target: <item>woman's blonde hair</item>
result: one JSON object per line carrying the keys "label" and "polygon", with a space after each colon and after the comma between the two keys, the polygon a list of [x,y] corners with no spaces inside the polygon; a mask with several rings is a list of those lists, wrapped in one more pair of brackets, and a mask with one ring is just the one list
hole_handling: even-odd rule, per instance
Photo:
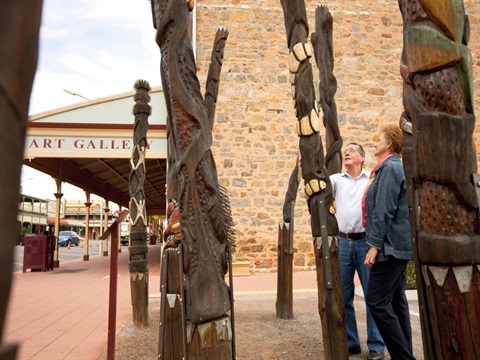
{"label": "woman's blonde hair", "polygon": [[388,123],[380,126],[379,129],[378,134],[376,138],[383,133],[386,139],[392,141],[392,149],[391,149],[394,153],[399,154],[402,152],[404,145],[403,135],[401,130],[398,125],[392,123]]}

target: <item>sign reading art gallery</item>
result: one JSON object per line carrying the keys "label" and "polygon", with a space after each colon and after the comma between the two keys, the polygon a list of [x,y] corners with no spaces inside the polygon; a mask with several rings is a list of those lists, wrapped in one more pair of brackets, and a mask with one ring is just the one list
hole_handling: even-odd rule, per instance
{"label": "sign reading art gallery", "polygon": [[[128,159],[132,156],[133,138],[133,126],[134,118],[131,113],[134,102],[134,93],[126,93],[96,100],[92,100],[30,117],[25,140],[24,158],[118,158]],[[162,89],[158,88],[150,92],[154,116],[149,119],[146,155],[146,159],[165,159],[167,155],[166,124],[167,113]]]}
{"label": "sign reading art gallery", "polygon": [[[108,158],[130,158],[133,145],[133,139],[124,137],[114,137],[104,136],[98,137],[66,136],[37,136],[27,135],[25,142],[24,158],[42,157],[85,158],[95,157]],[[146,158],[165,158],[167,151],[167,143],[165,138],[153,138],[147,140]]]}

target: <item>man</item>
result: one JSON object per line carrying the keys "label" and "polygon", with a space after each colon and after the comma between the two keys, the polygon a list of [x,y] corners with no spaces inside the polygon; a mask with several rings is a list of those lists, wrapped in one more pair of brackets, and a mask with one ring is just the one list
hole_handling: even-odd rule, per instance
{"label": "man", "polygon": [[[361,145],[354,143],[348,143],[343,152],[343,162],[346,172],[331,175],[330,178],[337,208],[336,216],[340,232],[339,236],[340,270],[342,282],[342,289],[346,312],[347,342],[349,355],[362,353],[358,334],[354,304],[355,289],[354,280],[355,271],[357,271],[364,293],[366,294],[370,270],[364,263],[366,254],[369,248],[366,242],[365,229],[362,224],[362,199],[365,188],[369,180],[369,173],[362,168],[365,158],[365,151]],[[384,343],[371,314],[367,306],[366,310],[367,318],[367,345],[369,349],[367,360],[380,360],[384,358]]]}

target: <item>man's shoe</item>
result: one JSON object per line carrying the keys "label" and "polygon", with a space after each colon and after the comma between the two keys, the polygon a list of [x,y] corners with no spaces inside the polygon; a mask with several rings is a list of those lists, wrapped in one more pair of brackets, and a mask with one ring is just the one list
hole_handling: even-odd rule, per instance
{"label": "man's shoe", "polygon": [[348,353],[349,355],[360,354],[361,352],[361,347],[359,346],[355,347],[349,347],[348,349]]}
{"label": "man's shoe", "polygon": [[384,358],[384,352],[379,352],[372,350],[370,350],[367,357],[367,360],[383,360]]}

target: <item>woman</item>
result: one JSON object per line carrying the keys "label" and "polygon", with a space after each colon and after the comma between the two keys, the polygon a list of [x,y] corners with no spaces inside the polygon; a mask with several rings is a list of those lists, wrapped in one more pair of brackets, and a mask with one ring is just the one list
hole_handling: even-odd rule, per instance
{"label": "woman", "polygon": [[412,338],[408,304],[405,293],[407,261],[413,258],[405,177],[400,157],[403,146],[403,138],[401,130],[395,124],[388,124],[381,127],[377,142],[375,146],[375,155],[379,161],[370,174],[370,182],[366,189],[364,196],[364,220],[366,224],[366,241],[370,248],[366,255],[365,265],[371,268],[366,298],[366,302],[381,334],[392,359],[397,359],[401,360],[414,359],[412,349]]}

